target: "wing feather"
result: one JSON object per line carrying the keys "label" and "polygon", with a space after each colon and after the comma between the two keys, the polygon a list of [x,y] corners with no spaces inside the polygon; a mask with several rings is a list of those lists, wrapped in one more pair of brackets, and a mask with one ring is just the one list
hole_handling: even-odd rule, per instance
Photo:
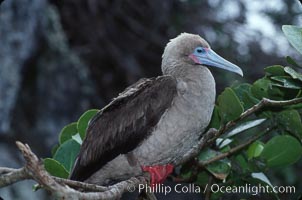
{"label": "wing feather", "polygon": [[129,87],[109,104],[100,111],[91,121],[88,128],[86,137],[82,145],[76,162],[70,177],[70,179],[84,181],[108,162],[120,154],[125,154],[131,151],[145,139],[152,132],[152,128],[156,125],[165,111],[170,107],[174,97],[177,93],[176,86],[176,80],[170,76],[160,76],[160,77],[149,79],[142,79],[133,85]]}

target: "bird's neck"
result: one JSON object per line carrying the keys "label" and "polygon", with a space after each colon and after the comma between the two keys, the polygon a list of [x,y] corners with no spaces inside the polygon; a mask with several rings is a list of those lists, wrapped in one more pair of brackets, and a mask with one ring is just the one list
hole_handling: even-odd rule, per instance
{"label": "bird's neck", "polygon": [[215,94],[215,82],[213,77],[211,73],[208,68],[200,65],[189,65],[189,64],[185,66],[184,65],[176,66],[173,67],[173,70],[165,72],[163,73],[166,75],[170,75],[177,79],[178,82],[184,82],[191,89],[193,89],[205,92],[214,92]]}

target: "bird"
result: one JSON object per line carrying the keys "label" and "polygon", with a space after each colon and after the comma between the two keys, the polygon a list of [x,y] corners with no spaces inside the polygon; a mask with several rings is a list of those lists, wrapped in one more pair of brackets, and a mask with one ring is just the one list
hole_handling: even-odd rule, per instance
{"label": "bird", "polygon": [[149,172],[152,185],[162,183],[191,148],[198,143],[198,140],[206,129],[210,122],[215,103],[216,94],[215,81],[209,69],[215,67],[230,71],[243,76],[241,68],[218,55],[211,48],[207,41],[198,35],[189,33],[182,33],[168,42],[163,52],[161,65],[162,75],[157,77],[141,79],[127,88],[96,114],[91,120],[86,131],[86,136],[82,144],[69,178],[73,180],[100,185],[109,185]]}

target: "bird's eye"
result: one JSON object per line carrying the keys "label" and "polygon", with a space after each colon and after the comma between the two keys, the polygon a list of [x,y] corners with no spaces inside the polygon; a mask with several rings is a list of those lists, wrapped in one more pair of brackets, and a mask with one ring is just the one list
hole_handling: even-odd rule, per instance
{"label": "bird's eye", "polygon": [[203,53],[204,51],[204,49],[202,48],[198,48],[196,49],[197,53]]}

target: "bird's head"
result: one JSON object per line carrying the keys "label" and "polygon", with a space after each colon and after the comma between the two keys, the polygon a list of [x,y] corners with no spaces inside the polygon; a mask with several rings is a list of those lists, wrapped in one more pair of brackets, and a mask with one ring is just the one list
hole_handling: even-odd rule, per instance
{"label": "bird's head", "polygon": [[163,54],[162,65],[162,70],[164,74],[172,74],[175,67],[180,66],[200,65],[208,67],[215,67],[227,70],[238,74],[243,76],[242,70],[236,65],[226,60],[217,54],[211,49],[209,44],[202,38],[198,35],[183,33],[175,38],[170,40],[165,49]]}

